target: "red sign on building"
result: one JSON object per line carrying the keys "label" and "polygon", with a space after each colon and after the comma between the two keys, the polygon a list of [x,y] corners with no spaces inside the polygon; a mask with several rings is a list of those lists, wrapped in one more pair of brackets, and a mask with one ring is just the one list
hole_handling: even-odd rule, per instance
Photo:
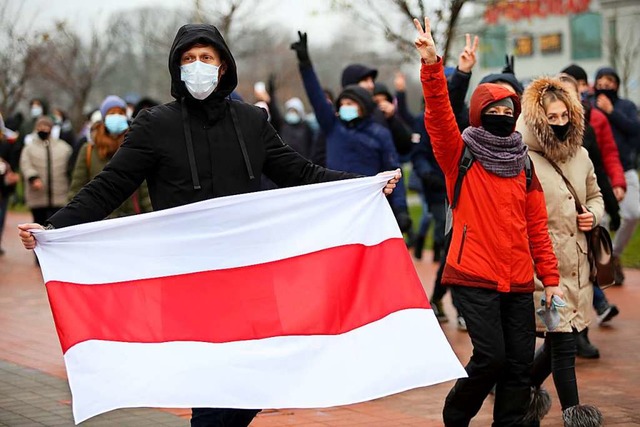
{"label": "red sign on building", "polygon": [[560,15],[577,14],[585,12],[589,10],[590,0],[495,0],[487,5],[484,15],[484,19],[489,24],[495,24],[502,18],[513,21],[536,18],[544,18],[551,15]]}

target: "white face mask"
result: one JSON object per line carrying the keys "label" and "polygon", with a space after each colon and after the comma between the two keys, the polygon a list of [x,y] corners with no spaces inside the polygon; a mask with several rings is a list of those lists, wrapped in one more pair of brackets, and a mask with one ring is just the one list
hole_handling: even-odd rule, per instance
{"label": "white face mask", "polygon": [[181,80],[185,82],[185,85],[190,94],[196,99],[201,100],[205,99],[214,91],[218,84],[218,78],[219,66],[204,63],[200,61],[196,61],[189,64],[185,64],[180,67],[181,71]]}

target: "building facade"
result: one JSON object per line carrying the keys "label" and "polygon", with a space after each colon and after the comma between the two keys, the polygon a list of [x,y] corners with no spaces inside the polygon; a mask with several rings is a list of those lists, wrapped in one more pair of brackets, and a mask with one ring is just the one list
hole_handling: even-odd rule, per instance
{"label": "building facade", "polygon": [[458,26],[449,65],[454,65],[457,60],[456,55],[463,46],[465,32],[480,35],[480,52],[472,83],[477,83],[484,75],[500,71],[505,63],[505,54],[514,55],[516,76],[525,83],[541,75],[553,75],[568,65],[574,63],[584,67],[592,84],[597,68],[604,66],[614,66],[623,80],[620,90],[620,95],[640,105],[640,0],[491,0],[482,5],[468,3],[469,7]]}

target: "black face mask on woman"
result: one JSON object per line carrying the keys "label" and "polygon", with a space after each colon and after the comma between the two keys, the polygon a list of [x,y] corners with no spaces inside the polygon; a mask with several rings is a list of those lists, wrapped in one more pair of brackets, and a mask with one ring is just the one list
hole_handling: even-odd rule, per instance
{"label": "black face mask on woman", "polygon": [[39,138],[44,141],[48,139],[49,138],[50,132],[44,131],[38,131],[37,133]]}
{"label": "black face mask on woman", "polygon": [[502,137],[506,137],[513,133],[516,121],[514,117],[505,115],[489,114],[482,114],[481,117],[481,123],[483,128],[492,134],[496,136]]}
{"label": "black face mask on woman", "polygon": [[571,127],[569,122],[568,122],[564,125],[550,125],[557,139],[564,142],[567,139],[569,131]]}

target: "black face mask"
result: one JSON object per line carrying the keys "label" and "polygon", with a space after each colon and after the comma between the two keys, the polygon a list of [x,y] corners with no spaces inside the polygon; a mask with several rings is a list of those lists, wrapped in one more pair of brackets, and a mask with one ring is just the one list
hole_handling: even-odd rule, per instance
{"label": "black face mask", "polygon": [[44,131],[38,131],[37,133],[40,139],[44,141],[48,139],[50,135],[50,132]]}
{"label": "black face mask", "polygon": [[505,115],[483,114],[481,117],[481,123],[483,128],[492,134],[496,136],[502,137],[506,137],[513,133],[516,121],[514,117]]}
{"label": "black face mask", "polygon": [[616,101],[618,99],[617,90],[611,89],[596,89],[595,91],[595,95],[596,99],[601,94],[605,95],[612,103]]}
{"label": "black face mask", "polygon": [[550,125],[554,133],[558,140],[563,141],[565,141],[568,135],[569,131],[571,127],[569,122],[568,122],[564,125]]}

